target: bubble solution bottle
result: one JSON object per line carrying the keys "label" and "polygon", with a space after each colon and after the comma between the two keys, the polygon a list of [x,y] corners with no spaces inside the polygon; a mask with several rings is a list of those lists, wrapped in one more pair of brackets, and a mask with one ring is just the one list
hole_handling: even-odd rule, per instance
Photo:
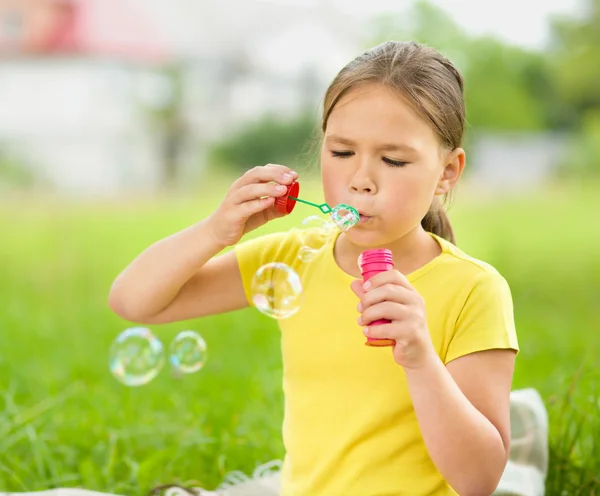
{"label": "bubble solution bottle", "polygon": [[[392,252],[387,249],[373,249],[364,251],[359,257],[358,262],[364,282],[365,282],[375,275],[384,271],[393,269],[393,263]],[[395,340],[391,339],[367,337],[366,345],[376,347],[391,346],[395,346]],[[369,326],[391,323],[386,319],[380,319],[370,323]]]}

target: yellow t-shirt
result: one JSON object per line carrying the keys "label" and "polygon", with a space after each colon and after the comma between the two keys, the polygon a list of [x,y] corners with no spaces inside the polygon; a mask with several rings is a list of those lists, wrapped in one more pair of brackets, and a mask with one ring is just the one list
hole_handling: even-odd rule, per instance
{"label": "yellow t-shirt", "polygon": [[[280,321],[285,403],[283,438],[286,451],[282,482],[282,496],[377,496],[456,495],[431,461],[420,432],[402,367],[395,362],[389,348],[365,347],[365,337],[358,323],[357,298],[349,287],[354,278],[340,269],[333,256],[335,235],[311,262],[302,262],[298,256],[305,234],[294,228],[288,232],[267,235],[236,245],[236,253],[248,301],[252,304],[251,283],[255,273],[263,265],[270,262],[282,262],[293,268],[301,279],[304,294],[301,308],[295,315]],[[492,266],[468,256],[449,242],[433,235],[443,249],[440,255],[406,277],[426,301],[428,324],[433,344],[444,363],[466,354],[487,349],[518,349],[510,290],[505,280]]]}

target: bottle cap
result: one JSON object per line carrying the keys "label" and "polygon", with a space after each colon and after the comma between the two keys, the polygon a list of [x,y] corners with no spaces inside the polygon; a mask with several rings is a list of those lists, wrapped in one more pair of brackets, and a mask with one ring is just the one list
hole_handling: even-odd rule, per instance
{"label": "bottle cap", "polygon": [[393,259],[392,252],[388,249],[373,249],[362,252],[358,259],[358,264],[362,272],[364,272],[364,269],[367,264],[391,264],[393,267]]}
{"label": "bottle cap", "polygon": [[295,206],[296,201],[287,197],[291,196],[297,198],[299,193],[300,185],[297,181],[293,181],[288,187],[286,194],[283,196],[276,198],[274,206],[277,211],[282,213],[287,214],[291,213]]}

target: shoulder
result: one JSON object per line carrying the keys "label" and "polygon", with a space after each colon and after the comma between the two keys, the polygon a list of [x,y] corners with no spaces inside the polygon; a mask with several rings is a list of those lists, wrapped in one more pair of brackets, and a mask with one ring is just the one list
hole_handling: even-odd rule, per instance
{"label": "shoulder", "polygon": [[447,255],[446,262],[451,264],[473,274],[490,273],[498,274],[497,269],[487,262],[472,256],[468,254],[458,247],[450,242],[440,237],[433,235],[440,245],[442,249],[443,253]]}
{"label": "shoulder", "polygon": [[433,235],[440,245],[445,256],[444,261],[444,265],[455,270],[460,270],[464,273],[474,277],[487,277],[481,274],[486,274],[491,277],[498,276],[502,277],[499,272],[494,266],[487,262],[470,255],[455,245],[448,241],[435,235]]}
{"label": "shoulder", "polygon": [[464,297],[493,293],[505,295],[510,292],[508,283],[504,276],[500,273],[496,267],[487,262],[472,256],[448,241],[440,238],[436,237],[442,248],[444,256],[438,274],[441,278],[445,278],[447,284],[456,288],[462,288],[462,293]]}

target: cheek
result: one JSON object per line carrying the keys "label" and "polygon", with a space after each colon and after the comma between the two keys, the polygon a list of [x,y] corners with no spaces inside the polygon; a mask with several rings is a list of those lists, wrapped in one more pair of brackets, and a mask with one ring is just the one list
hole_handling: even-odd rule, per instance
{"label": "cheek", "polygon": [[411,194],[416,199],[424,196],[427,201],[431,201],[433,195],[438,181],[439,174],[437,168],[432,164],[423,163],[421,167],[415,168],[411,170],[406,174],[404,188],[409,190],[407,194]]}
{"label": "cheek", "polygon": [[332,206],[330,202],[339,202],[341,191],[343,188],[343,179],[340,175],[340,170],[335,167],[330,161],[330,157],[324,158],[322,156],[321,165],[321,178],[326,203],[327,201]]}
{"label": "cheek", "polygon": [[425,216],[432,202],[435,189],[435,182],[429,175],[418,174],[405,174],[401,181],[390,181],[387,183],[391,185],[387,192],[387,203],[392,211],[398,212],[402,212],[409,218]]}

